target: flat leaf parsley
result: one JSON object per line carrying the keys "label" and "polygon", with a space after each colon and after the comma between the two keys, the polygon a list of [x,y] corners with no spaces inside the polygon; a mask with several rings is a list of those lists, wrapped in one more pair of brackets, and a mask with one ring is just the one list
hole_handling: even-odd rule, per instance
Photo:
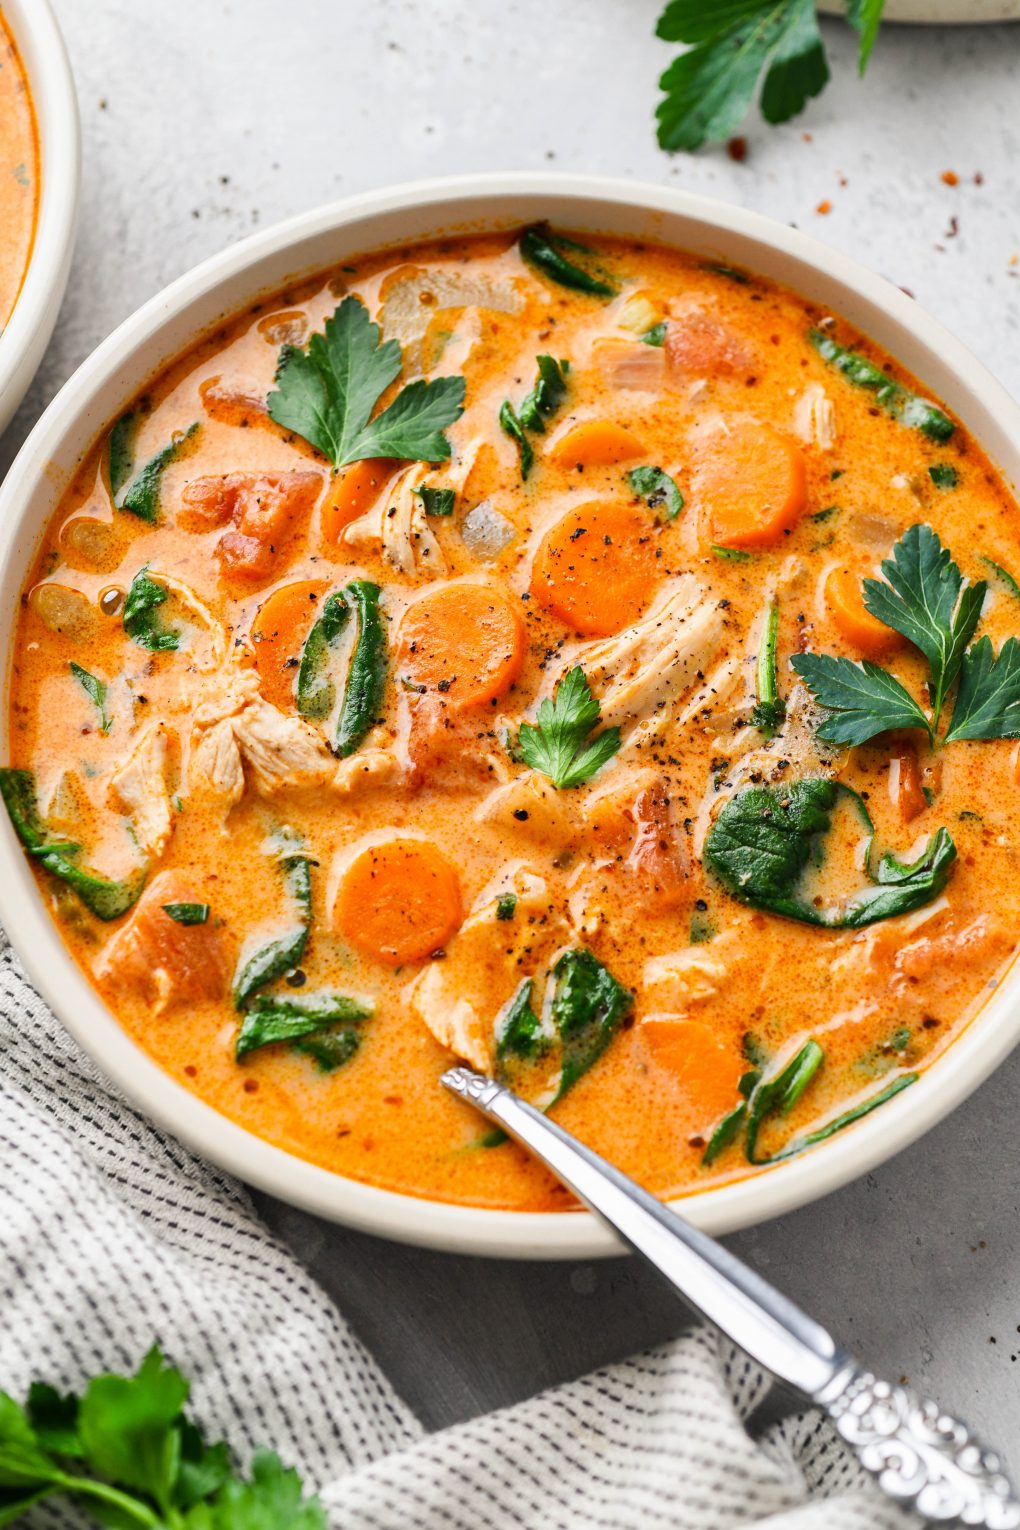
{"label": "flat leaf parsley", "polygon": [[418,379],[403,387],[386,409],[372,417],[374,407],[402,370],[401,348],[395,338],[382,342],[380,330],[357,297],[347,296],[325,324],[323,333],[312,336],[306,351],[289,345],[282,349],[276,375],[276,388],[267,399],[268,414],[277,424],[300,435],[339,468],[359,460],[383,456],[408,461],[441,462],[450,458],[450,445],[443,431],[462,415],[465,392],[464,377],[444,377],[429,381]]}
{"label": "flat leaf parsley", "polygon": [[[760,107],[768,123],[783,123],[798,113],[828,82],[829,70],[817,20],[815,0],[670,0],[659,20],[656,35],[667,41],[689,44],[688,50],[672,62],[659,81],[665,96],[657,109],[659,144],[666,150],[695,150],[707,142],[724,140],[737,130],[751,106],[761,80]],[[859,66],[863,74],[876,38],[884,0],[849,0],[846,18],[860,35]]]}
{"label": "flat leaf parsley", "polygon": [[959,681],[954,708],[943,742],[1020,737],[1020,643],[1015,636],[1005,640],[997,657],[987,636],[972,644],[987,589],[985,580],[970,585],[930,525],[910,526],[882,566],[883,580],[864,580],[864,605],[871,614],[910,640],[925,655],[931,675],[927,686],[930,715],[894,675],[874,663],[818,654],[797,655],[790,661],[818,702],[831,712],[819,729],[819,737],[838,744],[858,745],[890,729],[923,729],[934,747],[940,720],[950,689]]}
{"label": "flat leaf parsley", "polygon": [[0,1524],[15,1524],[36,1502],[67,1496],[90,1512],[100,1524],[142,1530],[325,1530],[326,1517],[316,1498],[304,1498],[298,1473],[283,1467],[274,1453],[263,1450],[254,1456],[250,1480],[235,1474],[227,1444],[206,1445],[198,1428],[182,1412],[190,1391],[188,1381],[153,1347],[134,1376],[107,1374],[91,1379],[81,1397],[60,1394],[47,1383],[33,1383],[24,1406],[0,1392]]}
{"label": "flat leaf parsley", "polygon": [[611,759],[620,747],[620,730],[615,725],[589,737],[600,716],[600,704],[593,695],[582,668],[577,664],[558,683],[553,699],[545,698],[540,704],[536,724],[521,724],[518,749],[525,763],[547,775],[557,789],[568,789],[583,784]]}

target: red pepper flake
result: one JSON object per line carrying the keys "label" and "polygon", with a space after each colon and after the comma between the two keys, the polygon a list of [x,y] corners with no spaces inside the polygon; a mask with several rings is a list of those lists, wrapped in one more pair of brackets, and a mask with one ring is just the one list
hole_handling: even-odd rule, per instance
{"label": "red pepper flake", "polygon": [[980,186],[984,184],[984,176],[982,172],[976,171],[973,178],[974,184]]}
{"label": "red pepper flake", "polygon": [[813,134],[809,132],[803,132],[802,135],[802,139],[805,143],[809,143],[813,142]]}
{"label": "red pepper flake", "polygon": [[726,146],[729,157],[738,164],[746,161],[748,150],[747,138],[741,136],[737,136],[730,139]]}
{"label": "red pepper flake", "polygon": [[824,199],[816,207],[816,213],[824,216],[829,214],[832,210],[832,204],[830,200]]}
{"label": "red pepper flake", "polygon": [[954,170],[946,170],[941,173],[940,179],[947,186],[955,187],[959,182],[959,176]]}

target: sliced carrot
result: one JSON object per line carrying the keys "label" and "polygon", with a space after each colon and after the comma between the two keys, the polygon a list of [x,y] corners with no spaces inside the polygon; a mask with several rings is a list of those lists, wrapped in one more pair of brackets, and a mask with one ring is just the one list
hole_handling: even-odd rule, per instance
{"label": "sliced carrot", "polygon": [[573,427],[550,448],[547,454],[551,460],[566,468],[613,465],[646,455],[646,448],[629,430],[611,421],[603,420],[584,421]]}
{"label": "sliced carrot", "polygon": [[441,586],[420,596],[406,611],[399,628],[400,673],[416,684],[439,691],[452,706],[467,707],[489,702],[503,694],[520,675],[526,651],[525,626],[511,597],[497,585],[465,582]]}
{"label": "sliced carrot", "polygon": [[397,838],[364,849],[349,865],[339,885],[332,917],[342,935],[364,955],[392,966],[419,960],[442,948],[462,922],[462,906],[458,875],[439,850],[429,841]]}
{"label": "sliced carrot", "polygon": [[671,1074],[697,1111],[697,1118],[707,1128],[735,1105],[738,1099],[738,1084],[746,1065],[735,1049],[722,1043],[706,1024],[686,1019],[663,1016],[649,1018],[640,1024],[640,1033],[654,1062]]}
{"label": "sliced carrot", "polygon": [[337,545],[346,527],[371,509],[399,466],[394,459],[372,458],[356,462],[339,473],[330,486],[323,504],[322,515],[322,532],[324,544],[329,548]]}
{"label": "sliced carrot", "polygon": [[869,612],[865,606],[860,576],[848,567],[836,567],[827,576],[825,584],[825,600],[834,623],[841,635],[866,657],[877,658],[906,645],[906,639]]}
{"label": "sliced carrot", "polygon": [[710,524],[712,543],[738,549],[764,547],[774,543],[797,522],[806,505],[806,473],[803,453],[796,443],[770,426],[750,419],[727,425],[701,444],[693,476],[694,493]]}
{"label": "sliced carrot", "polygon": [[532,565],[531,590],[538,600],[575,631],[586,636],[610,636],[637,619],[646,607],[659,580],[655,533],[648,515],[632,505],[608,502],[572,510],[558,521],[543,538]]}
{"label": "sliced carrot", "polygon": [[329,585],[321,581],[301,580],[276,589],[259,608],[249,634],[254,664],[259,676],[261,693],[265,699],[284,711],[294,706],[295,682],[302,649]]}

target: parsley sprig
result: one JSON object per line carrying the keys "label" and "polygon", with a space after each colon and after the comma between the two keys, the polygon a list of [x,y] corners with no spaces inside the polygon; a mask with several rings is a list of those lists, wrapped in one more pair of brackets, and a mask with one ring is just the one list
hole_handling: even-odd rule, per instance
{"label": "parsley sprig", "polygon": [[941,716],[951,688],[959,681],[954,707],[944,741],[1010,738],[1020,737],[1020,643],[1015,636],[1005,640],[997,657],[987,636],[972,644],[987,589],[985,580],[970,585],[932,527],[920,524],[909,527],[882,566],[884,580],[866,579],[863,586],[865,607],[871,614],[910,640],[925,655],[931,675],[927,686],[930,715],[893,674],[870,661],[859,663],[827,654],[796,655],[790,662],[820,704],[831,712],[819,729],[819,737],[841,745],[858,745],[890,729],[923,729],[934,747]]}
{"label": "parsley sprig", "polygon": [[553,699],[545,698],[540,704],[536,724],[523,723],[520,729],[518,749],[525,763],[547,775],[557,789],[567,789],[582,785],[613,757],[620,747],[620,729],[614,725],[590,737],[602,711],[580,665],[576,665],[559,681]]}
{"label": "parsley sprig", "polygon": [[387,408],[371,416],[380,398],[398,376],[402,366],[401,347],[395,338],[381,343],[381,332],[357,297],[347,296],[325,324],[323,333],[313,334],[305,351],[290,345],[282,349],[276,375],[276,389],[267,396],[268,413],[276,423],[300,435],[339,468],[359,460],[383,456],[408,461],[441,462],[450,458],[450,444],[443,432],[462,415],[465,392],[464,377],[445,377],[426,382],[420,378],[404,386]]}
{"label": "parsley sprig", "polygon": [[[769,123],[785,122],[802,110],[828,83],[829,69],[817,20],[815,0],[670,0],[659,20],[656,34],[664,40],[691,45],[667,69],[659,81],[665,96],[657,109],[659,145],[668,150],[695,150],[707,142],[724,140],[734,133],[750,109],[760,82],[761,113]],[[859,34],[859,69],[863,75],[879,28],[884,0],[847,0],[847,19]]]}
{"label": "parsley sprig", "polygon": [[0,1392],[0,1524],[14,1524],[36,1503],[59,1496],[69,1497],[91,1512],[99,1523],[136,1530],[325,1530],[326,1518],[316,1498],[304,1498],[298,1473],[283,1467],[274,1452],[256,1453],[249,1480],[235,1473],[227,1444],[206,1445],[199,1429],[183,1412],[189,1393],[189,1382],[153,1347],[134,1376],[107,1374],[92,1378],[80,1397],[61,1394],[47,1383],[33,1383],[24,1406]]}

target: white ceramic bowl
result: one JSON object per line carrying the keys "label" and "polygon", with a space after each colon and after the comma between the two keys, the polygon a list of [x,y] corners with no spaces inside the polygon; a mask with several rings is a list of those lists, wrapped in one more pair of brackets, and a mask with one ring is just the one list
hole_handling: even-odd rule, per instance
{"label": "white ceramic bowl", "polygon": [[[959,415],[1013,484],[1020,476],[1020,410],[981,365],[942,327],[895,287],[804,234],[746,211],[665,188],[612,180],[523,174],[461,178],[402,187],[331,205],[255,235],[187,273],[125,322],[73,375],[35,428],[0,490],[0,645],[5,675],[10,673],[13,614],[35,546],[68,480],[100,431],[174,354],[221,319],[295,279],[366,251],[455,231],[512,227],[545,218],[564,227],[657,240],[772,276],[845,317],[898,357]],[[241,1178],[307,1210],[389,1238],[478,1254],[546,1258],[599,1256],[619,1251],[611,1236],[589,1214],[500,1212],[432,1202],[359,1184],[297,1159],[245,1132],[173,1081],[131,1041],[76,968],[43,904],[23,854],[6,819],[0,826],[0,917],[37,987],[79,1042],[137,1105],[200,1153]],[[1012,974],[950,1051],[925,1072],[920,1082],[859,1123],[802,1156],[746,1180],[690,1196],[679,1204],[692,1220],[713,1233],[726,1232],[787,1211],[845,1184],[904,1147],[945,1116],[988,1076],[1020,1038],[1020,973]]]}
{"label": "white ceramic bowl", "polygon": [[0,336],[0,434],[6,428],[34,376],[53,331],[70,270],[76,228],[80,172],[79,120],[74,84],[63,40],[49,0],[0,0],[0,12],[17,45],[32,95],[38,125],[41,182],[38,221],[28,270],[15,308]]}

